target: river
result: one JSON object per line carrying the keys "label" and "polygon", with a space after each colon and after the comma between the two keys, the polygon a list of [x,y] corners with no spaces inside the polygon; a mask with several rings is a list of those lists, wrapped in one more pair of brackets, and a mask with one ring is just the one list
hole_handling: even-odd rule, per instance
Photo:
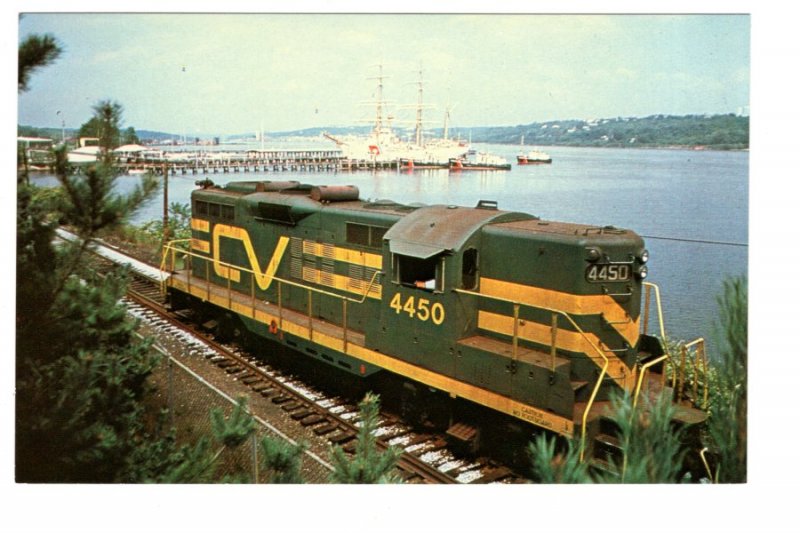
{"label": "river", "polygon": [[[358,186],[363,199],[390,199],[403,203],[446,204],[473,206],[480,200],[496,200],[500,209],[524,211],[546,219],[629,228],[644,236],[650,255],[648,280],[658,284],[661,290],[667,333],[670,338],[688,340],[703,336],[709,343],[713,354],[717,337],[718,297],[725,277],[748,274],[748,180],[749,152],[544,147],[554,160],[551,165],[518,166],[514,163],[519,146],[475,144],[475,149],[503,156],[513,163],[511,171],[451,172],[445,170],[402,172],[390,171],[342,173],[323,172],[303,173],[298,172],[213,174],[209,176],[215,183],[253,179],[294,180],[315,184],[350,184]],[[170,201],[186,203],[200,175],[179,175],[170,178]],[[135,222],[161,218],[162,199],[156,197],[137,214]],[[133,178],[121,177],[120,188],[127,189]],[[46,176],[32,180],[41,183],[51,182]],[[225,147],[231,150],[243,147]]]}

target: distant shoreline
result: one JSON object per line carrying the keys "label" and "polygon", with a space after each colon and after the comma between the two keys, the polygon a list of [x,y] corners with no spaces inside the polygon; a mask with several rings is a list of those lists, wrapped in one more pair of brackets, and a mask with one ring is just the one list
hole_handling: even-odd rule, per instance
{"label": "distant shoreline", "polygon": [[[627,145],[623,144],[617,145],[570,144],[538,144],[526,146],[528,148],[536,147],[539,148],[587,148],[645,150],[649,149],[656,150],[710,151],[727,152],[749,152],[750,146],[726,148],[722,148],[714,146],[696,145]],[[514,146],[519,147],[519,145],[511,143],[499,143],[480,141],[475,141],[472,143],[483,144],[497,144],[505,146]]]}

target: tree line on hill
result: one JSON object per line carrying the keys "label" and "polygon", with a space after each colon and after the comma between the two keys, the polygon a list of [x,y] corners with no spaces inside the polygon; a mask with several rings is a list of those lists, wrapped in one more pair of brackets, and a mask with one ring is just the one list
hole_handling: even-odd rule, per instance
{"label": "tree line on hill", "polygon": [[506,127],[492,127],[467,129],[453,128],[454,134],[465,138],[471,134],[472,141],[502,144],[519,144],[523,138],[526,145],[546,145],[612,147],[702,147],[713,149],[745,149],[749,147],[749,116],[725,115],[693,115],[679,116],[657,115],[641,118],[634,117],[591,120],[576,120],[554,121]]}

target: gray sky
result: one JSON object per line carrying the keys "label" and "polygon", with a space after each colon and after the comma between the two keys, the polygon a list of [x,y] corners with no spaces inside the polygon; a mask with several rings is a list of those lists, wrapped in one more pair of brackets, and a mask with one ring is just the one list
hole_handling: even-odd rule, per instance
{"label": "gray sky", "polygon": [[[750,18],[745,15],[437,15],[429,14],[365,15],[321,14],[27,14],[19,23],[20,40],[30,33],[53,33],[65,48],[58,62],[34,75],[30,91],[19,96],[18,123],[37,126],[59,126],[62,112],[67,127],[78,127],[91,116],[91,106],[104,98],[122,103],[126,126],[188,134],[256,132],[262,125],[266,131],[355,124],[375,113],[362,103],[373,97],[378,63],[384,66],[386,98],[396,104],[413,104],[417,99],[415,83],[421,63],[425,80],[425,102],[437,107],[425,112],[429,127],[441,127],[446,104],[452,104],[452,126],[511,125],[550,120],[660,114],[729,113],[749,104]],[[395,110],[397,119],[411,118],[412,110]]]}

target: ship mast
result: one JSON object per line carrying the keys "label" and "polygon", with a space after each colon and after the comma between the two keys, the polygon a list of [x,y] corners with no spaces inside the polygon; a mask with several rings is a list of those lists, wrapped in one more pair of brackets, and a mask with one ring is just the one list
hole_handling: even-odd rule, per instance
{"label": "ship mast", "polygon": [[455,108],[457,104],[448,104],[445,109],[443,131],[443,139],[448,141],[449,137],[449,125],[451,117],[451,111]]}
{"label": "ship mast", "polygon": [[383,68],[382,64],[377,65],[379,71],[378,76],[369,78],[367,79],[375,79],[379,82],[377,83],[376,102],[376,112],[374,132],[378,135],[384,131],[384,109],[385,103],[383,93],[383,80],[384,82]]}
{"label": "ship mast", "polygon": [[420,64],[418,87],[418,98],[416,114],[415,137],[415,142],[417,146],[422,146],[423,142],[423,123],[422,119],[423,107],[423,72]]}

